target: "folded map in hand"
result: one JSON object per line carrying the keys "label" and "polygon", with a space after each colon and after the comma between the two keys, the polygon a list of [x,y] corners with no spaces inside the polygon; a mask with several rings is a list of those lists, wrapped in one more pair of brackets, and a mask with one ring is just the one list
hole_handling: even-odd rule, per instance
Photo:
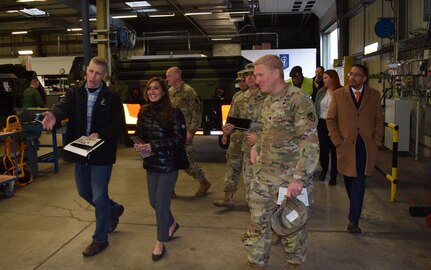
{"label": "folded map in hand", "polygon": [[66,145],[63,149],[70,152],[86,157],[89,153],[97,148],[104,143],[104,141],[98,138],[91,138],[91,139],[86,136],[81,136],[81,137],[70,143]]}
{"label": "folded map in hand", "polygon": [[249,119],[233,117],[228,116],[227,120],[226,122],[231,124],[235,126],[236,129],[243,130],[247,130],[251,127],[251,123],[252,123],[251,119]]}

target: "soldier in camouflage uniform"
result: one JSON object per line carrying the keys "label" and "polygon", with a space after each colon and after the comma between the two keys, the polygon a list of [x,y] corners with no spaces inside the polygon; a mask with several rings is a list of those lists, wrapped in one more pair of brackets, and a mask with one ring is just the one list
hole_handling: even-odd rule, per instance
{"label": "soldier in camouflage uniform", "polygon": [[[198,197],[204,197],[212,184],[207,180],[205,175],[201,168],[194,160],[194,152],[193,139],[196,132],[201,123],[202,111],[200,99],[196,91],[182,80],[182,71],[177,67],[170,67],[166,73],[166,79],[169,86],[169,93],[172,103],[181,110],[184,115],[186,123],[187,133],[185,148],[190,166],[185,172],[196,179],[200,182],[199,190],[194,195]],[[172,196],[175,197],[175,192]]]}
{"label": "soldier in camouflage uniform", "polygon": [[[283,76],[283,65],[280,59],[274,55],[266,55],[256,60],[254,73],[257,83],[262,91],[269,94],[264,103],[261,115],[261,132],[249,155],[253,164],[253,171],[255,176],[252,182],[249,198],[249,205],[251,217],[251,223],[243,239],[248,254],[248,258],[251,269],[265,269],[268,264],[270,253],[272,232],[270,219],[277,207],[277,194],[280,187],[287,187],[287,196],[298,196],[305,187],[309,193],[312,183],[312,177],[317,167],[318,157],[317,116],[311,100],[302,90],[289,84],[285,84]],[[305,259],[307,244],[307,233],[305,227],[289,235],[283,236],[281,242],[286,255],[286,269],[299,269]]]}
{"label": "soldier in camouflage uniform", "polygon": [[[233,200],[233,196],[236,191],[240,177],[243,159],[243,153],[241,149],[244,136],[244,131],[236,129],[230,134],[230,143],[226,154],[227,164],[225,179],[226,186],[224,190],[225,194],[224,198],[220,199],[214,200],[214,205],[220,207],[227,207],[229,208],[234,206]],[[242,96],[248,88],[245,82],[245,75],[244,70],[238,72],[236,82],[239,84],[240,90],[234,94],[228,116],[235,117],[239,117],[239,112],[242,105]],[[223,133],[223,143],[227,143],[227,133]]]}
{"label": "soldier in camouflage uniform", "polygon": [[244,153],[243,162],[243,176],[246,193],[246,199],[249,199],[250,186],[253,179],[253,172],[252,165],[250,159],[250,151],[252,146],[256,143],[257,137],[260,131],[260,126],[259,122],[262,109],[265,99],[267,95],[262,93],[255,81],[254,73],[254,63],[246,64],[245,72],[246,70],[246,82],[249,88],[248,91],[244,93],[242,100],[243,105],[240,112],[240,118],[252,119],[252,125],[250,129],[245,134],[241,149]]}

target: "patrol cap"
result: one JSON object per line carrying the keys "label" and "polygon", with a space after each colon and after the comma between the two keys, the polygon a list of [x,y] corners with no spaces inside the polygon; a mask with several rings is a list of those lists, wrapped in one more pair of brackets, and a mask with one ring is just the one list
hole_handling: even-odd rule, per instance
{"label": "patrol cap", "polygon": [[235,82],[241,81],[245,80],[245,70],[241,70],[237,72],[237,79],[236,77]]}
{"label": "patrol cap", "polygon": [[271,216],[271,224],[273,231],[282,236],[288,235],[293,233],[300,229],[306,222],[308,218],[308,210],[304,203],[296,198],[292,197],[286,197],[279,209]]}
{"label": "patrol cap", "polygon": [[244,74],[249,73],[253,73],[254,71],[254,64],[252,63],[247,64],[245,65]]}

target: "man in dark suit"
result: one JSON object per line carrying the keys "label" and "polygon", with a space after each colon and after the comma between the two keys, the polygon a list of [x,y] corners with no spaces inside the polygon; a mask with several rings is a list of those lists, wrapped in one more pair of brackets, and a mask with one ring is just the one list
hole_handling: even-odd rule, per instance
{"label": "man in dark suit", "polygon": [[358,64],[353,66],[349,75],[349,85],[342,88],[337,89],[334,93],[327,117],[327,125],[330,137],[336,148],[337,156],[337,167],[339,172],[344,175],[345,186],[350,201],[349,222],[347,229],[348,233],[360,233],[359,221],[362,209],[365,190],[365,179],[372,174],[379,150],[378,147],[382,145],[382,141],[384,132],[384,121],[383,114],[380,102],[380,93],[376,90],[365,85],[368,74],[366,67]]}
{"label": "man in dark suit", "polygon": [[320,89],[324,86],[323,79],[323,75],[325,70],[323,66],[317,66],[315,72],[315,77],[312,78],[313,82],[313,88],[312,99],[314,103],[316,96],[316,95],[319,89]]}

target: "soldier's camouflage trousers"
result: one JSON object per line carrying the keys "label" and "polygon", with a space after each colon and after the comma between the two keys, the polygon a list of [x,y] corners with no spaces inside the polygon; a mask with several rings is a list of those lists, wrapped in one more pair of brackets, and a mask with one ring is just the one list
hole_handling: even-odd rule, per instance
{"label": "soldier's camouflage trousers", "polygon": [[226,185],[225,190],[227,192],[236,192],[238,184],[240,178],[242,165],[243,161],[243,153],[241,150],[242,140],[235,139],[232,137],[226,154],[227,164],[227,170],[225,174],[225,181]]}
{"label": "soldier's camouflage trousers", "polygon": [[246,194],[245,192],[246,198],[246,200],[249,201],[250,188],[251,184],[252,181],[254,177],[253,172],[253,166],[250,159],[250,153],[244,153],[243,162],[242,169],[243,167],[243,176],[245,188]]}
{"label": "soldier's camouflage trousers", "polygon": [[205,175],[203,171],[199,165],[195,162],[194,157],[194,148],[193,144],[186,144],[185,146],[185,150],[187,155],[190,166],[185,172],[200,182],[206,181],[207,180]]}
{"label": "soldier's camouflage trousers", "polygon": [[[244,235],[242,240],[248,253],[248,257],[249,263],[265,267],[268,265],[271,246],[272,232],[270,219],[272,214],[276,211],[277,207],[276,203],[278,190],[280,185],[287,187],[288,183],[287,181],[288,177],[278,168],[270,168],[264,172],[261,168],[254,168],[254,172],[255,176],[251,182],[249,198],[249,205],[251,217],[251,223],[247,231]],[[303,263],[305,260],[307,245],[307,232],[304,225],[302,229],[290,235],[282,236],[281,242],[286,255],[286,263],[299,264]]]}

